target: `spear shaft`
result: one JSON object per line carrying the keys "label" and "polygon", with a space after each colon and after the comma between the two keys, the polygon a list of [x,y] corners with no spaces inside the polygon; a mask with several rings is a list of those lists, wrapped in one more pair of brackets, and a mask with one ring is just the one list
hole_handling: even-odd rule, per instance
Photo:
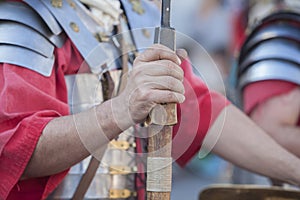
{"label": "spear shaft", "polygon": [[[147,176],[147,200],[168,200],[170,199],[172,176],[172,160],[171,156],[172,144],[172,133],[173,127],[177,122],[177,115],[176,104],[164,104],[158,106],[154,108],[150,114],[150,125],[148,130],[150,136],[148,141],[148,145]],[[166,46],[170,48],[171,50],[175,51],[175,33],[174,29],[170,27],[170,14],[171,4],[170,0],[162,0],[161,27],[157,27],[155,31],[155,43],[161,44]]]}

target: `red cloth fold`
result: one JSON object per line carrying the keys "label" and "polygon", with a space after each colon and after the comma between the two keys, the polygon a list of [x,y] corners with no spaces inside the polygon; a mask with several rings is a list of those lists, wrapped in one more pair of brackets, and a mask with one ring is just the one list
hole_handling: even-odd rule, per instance
{"label": "red cloth fold", "polygon": [[289,92],[297,87],[297,85],[293,83],[285,81],[275,80],[270,80],[266,81],[261,81],[250,84],[249,85],[245,87],[243,94],[243,101],[244,109],[247,114],[251,113],[255,107],[261,103],[265,102],[265,101],[274,96],[281,95]]}
{"label": "red cloth fold", "polygon": [[62,48],[56,49],[55,54],[56,59],[55,64],[55,68],[50,77],[45,77],[33,71],[21,67],[8,64],[0,64],[0,159],[0,199],[40,199],[41,196],[46,197],[58,184],[66,174],[65,172],[49,177],[41,179],[34,179],[23,181],[19,181],[20,178],[27,165],[42,132],[47,123],[55,117],[57,117],[69,114],[69,108],[67,102],[67,98],[66,87],[64,79],[64,74],[75,73],[82,63],[82,59],[70,41],[68,40]]}
{"label": "red cloth fold", "polygon": [[184,60],[181,66],[184,71],[185,80],[184,78],[185,95],[186,99],[184,103],[178,105],[178,124],[174,128],[172,156],[181,167],[185,166],[192,157],[196,155],[200,149],[204,138],[209,128],[213,123],[219,114],[229,103],[229,102],[225,97],[218,93],[209,90],[203,81],[197,76],[193,73],[191,64],[188,60]]}

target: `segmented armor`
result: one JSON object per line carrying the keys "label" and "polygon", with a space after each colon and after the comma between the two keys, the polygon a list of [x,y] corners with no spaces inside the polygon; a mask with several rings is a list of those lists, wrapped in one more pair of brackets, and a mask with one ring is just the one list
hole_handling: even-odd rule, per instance
{"label": "segmented armor", "polygon": [[238,63],[238,86],[239,90],[243,90],[243,88],[249,84],[260,81],[271,80],[281,80],[290,82],[300,85],[300,59],[299,55],[300,51],[300,5],[299,1],[291,0],[269,1],[255,1],[251,9],[249,16],[249,25],[248,32],[251,32],[244,43],[240,52]]}

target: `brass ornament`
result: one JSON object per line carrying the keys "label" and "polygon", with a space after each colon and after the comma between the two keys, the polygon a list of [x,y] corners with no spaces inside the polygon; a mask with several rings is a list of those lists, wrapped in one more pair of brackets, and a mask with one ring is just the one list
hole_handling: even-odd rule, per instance
{"label": "brass ornament", "polygon": [[51,0],[51,3],[53,7],[57,8],[61,8],[63,4],[62,1],[63,0]]}
{"label": "brass ornament", "polygon": [[145,12],[145,11],[140,0],[130,0],[130,2],[132,5],[132,10],[140,15],[144,14]]}
{"label": "brass ornament", "polygon": [[80,31],[79,27],[76,23],[72,22],[70,24],[71,29],[75,32],[79,32]]}

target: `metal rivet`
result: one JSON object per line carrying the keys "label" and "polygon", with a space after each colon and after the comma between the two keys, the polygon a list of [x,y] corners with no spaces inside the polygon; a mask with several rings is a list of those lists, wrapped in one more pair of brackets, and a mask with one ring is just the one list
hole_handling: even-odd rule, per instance
{"label": "metal rivet", "polygon": [[53,7],[60,8],[62,7],[62,0],[51,0],[51,3]]}
{"label": "metal rivet", "polygon": [[79,32],[79,28],[77,24],[73,22],[72,23],[71,21],[70,26],[74,32]]}
{"label": "metal rivet", "polygon": [[68,2],[71,8],[72,7],[74,10],[76,8],[76,4],[71,0],[68,0]]}
{"label": "metal rivet", "polygon": [[150,31],[146,29],[142,29],[142,31],[143,35],[147,38],[150,38],[151,36],[151,35]]}

